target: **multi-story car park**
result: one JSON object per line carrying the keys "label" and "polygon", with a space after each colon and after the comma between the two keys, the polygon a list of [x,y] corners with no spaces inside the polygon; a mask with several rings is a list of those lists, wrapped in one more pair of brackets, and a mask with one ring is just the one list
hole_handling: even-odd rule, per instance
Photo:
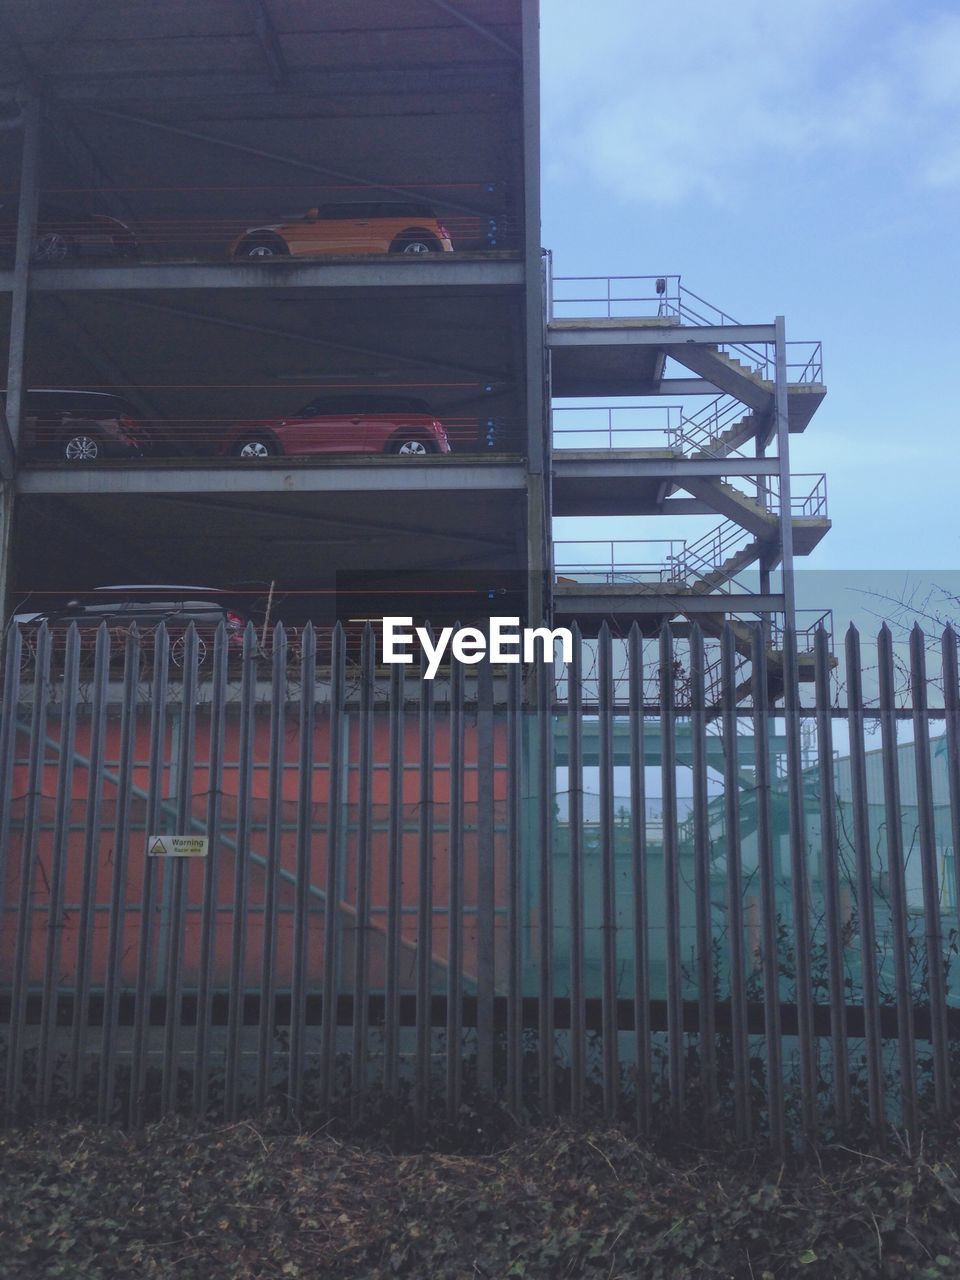
{"label": "multi-story car park", "polygon": [[[639,918],[665,919],[674,944],[649,957],[650,992],[669,992],[674,1066],[680,1062],[680,852],[705,834],[677,805],[676,767],[697,760],[753,796],[767,762],[767,737],[731,749],[705,722],[722,698],[724,732],[736,733],[734,700],[747,688],[731,659],[750,653],[755,733],[768,735],[766,709],[787,685],[781,626],[795,617],[794,564],[828,529],[823,477],[791,482],[788,445],[824,397],[818,344],[788,345],[781,318],[741,325],[664,273],[561,280],[540,240],[537,0],[334,0],[319,6],[271,0],[76,5],[14,1],[0,18],[0,276],[8,367],[0,428],[0,587],[9,638],[0,721],[0,892],[10,927],[0,931],[0,969],[9,974],[8,1099],[38,1025],[38,1097],[47,1101],[57,1029],[70,1014],[73,1086],[90,1058],[87,1023],[103,995],[99,1114],[111,1117],[117,1061],[130,1055],[130,1116],[149,1091],[147,1064],[162,1059],[164,1107],[174,1106],[188,991],[209,1012],[225,996],[226,1042],[214,1044],[196,1019],[195,1107],[205,1112],[211,1066],[224,1066],[227,1115],[256,1041],[258,1099],[275,1080],[274,1026],[290,1030],[290,1096],[300,1097],[305,1057],[318,1053],[326,1092],[345,1035],[337,996],[351,990],[353,1086],[364,1087],[370,1018],[383,1025],[383,1081],[395,1086],[414,987],[419,1080],[430,1076],[432,1031],[445,1028],[449,1107],[456,1111],[462,1019],[475,1019],[480,1086],[493,1081],[494,1004],[506,988],[511,1089],[518,1095],[523,998],[536,994],[542,1077],[552,1070],[555,964],[570,966],[571,1045],[583,1045],[582,1000],[602,986],[606,1093],[614,1077],[619,946],[631,950],[639,1008],[646,942]],[[445,672],[439,688],[376,668],[355,629],[388,613],[438,625],[515,615],[522,625],[576,622],[598,653],[597,678],[577,646],[568,676],[481,668]],[[760,617],[767,627],[728,629],[724,667],[677,658],[695,621],[714,650],[725,621]],[[666,543],[592,542],[595,517],[665,523]],[[210,844],[202,867],[152,856],[168,835]],[[584,771],[602,773],[597,842],[585,840]],[[557,517],[584,521],[586,545],[554,544]],[[664,775],[663,814],[650,812],[643,791],[649,766]],[[701,675],[711,682],[689,726],[676,726]],[[704,536],[674,536],[686,518],[721,522]],[[610,636],[631,632],[614,680]],[[45,618],[54,625],[54,668],[46,677]],[[321,1046],[305,1049],[306,1026],[321,1026]],[[800,678],[812,675],[808,645],[800,643]],[[163,997],[162,1047],[151,1009]]]}
{"label": "multi-story car park", "polygon": [[[790,483],[789,432],[804,430],[824,393],[817,345],[791,348],[779,318],[739,325],[668,277],[555,282],[540,243],[537,0],[290,3],[66,6],[8,6],[0,66],[5,261],[0,268],[7,360],[1,562],[7,611],[111,583],[200,583],[274,597],[325,621],[392,613],[391,599],[432,622],[489,611],[597,625],[696,618],[713,635],[724,617],[792,617],[794,556],[810,551],[828,527],[823,479]],[[331,451],[231,449],[248,423],[286,422],[323,396],[412,397],[444,427],[452,449],[351,452],[349,429]],[[111,393],[130,405],[153,444],[141,450],[29,450],[28,394],[35,389]],[[705,538],[673,541],[662,558],[644,546],[611,547],[609,557],[551,545],[552,516],[685,516],[714,513],[724,524]],[[626,396],[672,408],[653,415],[654,431],[603,429],[568,408]],[[329,604],[348,579],[370,591]]]}

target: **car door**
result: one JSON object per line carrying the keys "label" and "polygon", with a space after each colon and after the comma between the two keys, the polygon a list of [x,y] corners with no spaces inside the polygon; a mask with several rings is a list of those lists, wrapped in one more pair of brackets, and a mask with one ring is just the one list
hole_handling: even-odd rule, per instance
{"label": "car door", "polygon": [[302,224],[298,225],[296,238],[304,247],[294,248],[294,252],[310,252],[319,254],[338,253],[348,254],[367,251],[370,234],[370,208],[367,204],[347,203],[340,205],[321,206],[315,210],[316,216],[310,217]]}
{"label": "car door", "polygon": [[282,428],[285,452],[295,454],[354,453],[367,451],[368,424],[357,402],[341,397],[330,397],[310,405],[300,416],[284,420]]}
{"label": "car door", "polygon": [[381,251],[378,241],[379,225],[375,217],[376,206],[361,204],[353,204],[349,210],[349,216],[343,218],[337,225],[338,247],[337,251],[347,253],[360,253]]}

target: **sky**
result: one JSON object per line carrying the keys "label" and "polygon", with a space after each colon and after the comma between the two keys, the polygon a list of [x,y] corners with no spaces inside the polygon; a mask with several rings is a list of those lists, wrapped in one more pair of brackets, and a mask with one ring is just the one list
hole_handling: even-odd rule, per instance
{"label": "sky", "polygon": [[[960,6],[871,0],[806,0],[802,5],[756,0],[673,0],[668,4],[620,0],[541,0],[543,244],[553,251],[555,275],[639,275],[681,273],[683,284],[746,324],[786,316],[787,339],[821,339],[828,395],[804,435],[791,437],[793,472],[826,471],[833,529],[803,567],[819,571],[872,569],[896,581],[910,569],[947,582],[946,570],[960,571],[960,467],[957,362],[960,314]],[[654,537],[628,521],[594,526],[603,537]],[[578,537],[584,525],[558,521],[557,537]]]}

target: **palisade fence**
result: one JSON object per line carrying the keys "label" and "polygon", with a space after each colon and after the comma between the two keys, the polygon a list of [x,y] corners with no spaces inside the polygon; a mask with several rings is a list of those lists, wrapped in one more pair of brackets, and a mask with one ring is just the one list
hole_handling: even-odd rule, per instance
{"label": "palisade fence", "polygon": [[[262,646],[250,625],[239,653],[222,630],[203,647],[191,627],[173,658],[167,633],[40,632],[8,637],[0,728],[0,1028],[6,1118],[51,1111],[72,1099],[107,1122],[179,1111],[234,1118],[274,1102],[294,1116],[361,1113],[392,1098],[418,1118],[456,1116],[467,1098],[496,1097],[520,1119],[599,1111],[649,1130],[681,1124],[765,1135],[778,1148],[819,1130],[902,1127],[910,1133],[954,1108],[960,1074],[960,701],[955,632],[931,642],[915,629],[904,670],[887,629],[863,656],[857,631],[847,632],[841,683],[826,631],[816,633],[812,686],[804,701],[795,635],[788,629],[774,651],[762,627],[726,626],[718,642],[696,628],[575,642],[570,664],[447,666],[433,682],[419,668],[377,665],[374,635],[298,633],[295,661],[282,626]],[[207,856],[166,858],[147,852],[160,833],[207,837]],[[719,697],[706,694],[705,671],[720,661]],[[866,668],[879,677],[878,699],[864,694]]]}

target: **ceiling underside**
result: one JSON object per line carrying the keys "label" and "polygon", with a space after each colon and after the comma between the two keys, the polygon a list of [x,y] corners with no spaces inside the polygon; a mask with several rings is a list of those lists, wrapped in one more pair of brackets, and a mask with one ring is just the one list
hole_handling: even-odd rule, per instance
{"label": "ceiling underside", "polygon": [[432,494],[429,515],[403,493],[281,494],[267,498],[222,494],[195,496],[24,496],[17,503],[15,530],[16,595],[20,603],[32,593],[66,594],[111,582],[190,582],[225,587],[266,589],[273,580],[280,591],[328,591],[339,575],[365,573],[371,591],[394,587],[403,571],[426,572],[434,583],[449,573],[472,585],[472,575],[518,572],[525,562],[523,493],[440,492]]}

